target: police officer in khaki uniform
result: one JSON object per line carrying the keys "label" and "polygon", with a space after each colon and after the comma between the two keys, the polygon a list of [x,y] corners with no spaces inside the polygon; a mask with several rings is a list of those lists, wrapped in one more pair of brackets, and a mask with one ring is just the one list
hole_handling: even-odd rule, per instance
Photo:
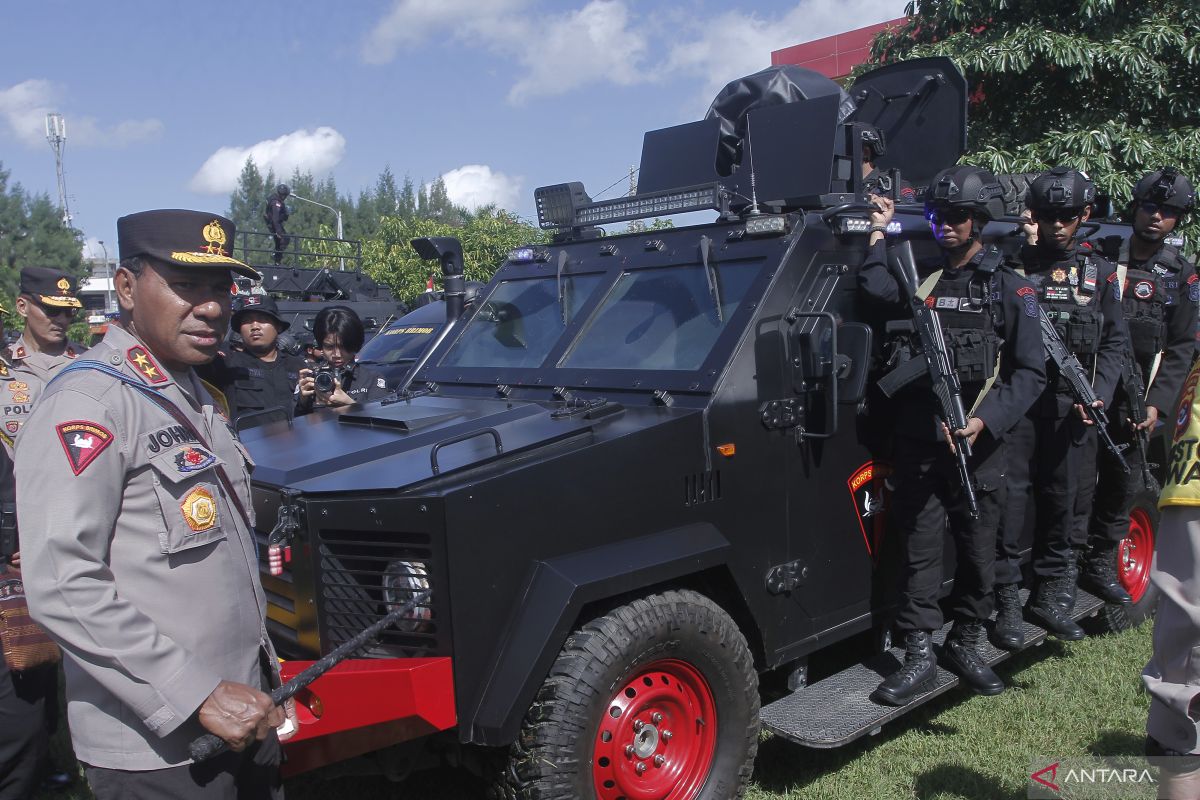
{"label": "police officer in khaki uniform", "polygon": [[67,332],[82,304],[76,297],[77,283],[75,278],[60,270],[40,267],[27,267],[21,270],[19,292],[15,305],[16,311],[26,321],[23,333],[7,351],[11,374],[4,381],[0,390],[0,419],[5,439],[14,440],[41,390],[57,370],[83,353],[86,348],[68,339]]}
{"label": "police officer in khaki uniform", "polygon": [[[252,463],[223,413],[224,404],[198,378],[192,368],[212,360],[227,329],[231,308],[231,272],[255,276],[254,270],[229,256],[235,226],[223,217],[193,210],[142,212],[118,219],[121,263],[114,280],[122,318],[97,345],[49,383],[18,439],[16,464],[23,564],[31,611],[64,649],[69,720],[75,752],[97,797],[281,798],[276,728],[285,718],[266,692],[277,678],[277,664],[265,627],[265,599],[258,579],[249,478]],[[233,751],[199,764],[190,764],[187,744],[207,730],[228,741]]]}

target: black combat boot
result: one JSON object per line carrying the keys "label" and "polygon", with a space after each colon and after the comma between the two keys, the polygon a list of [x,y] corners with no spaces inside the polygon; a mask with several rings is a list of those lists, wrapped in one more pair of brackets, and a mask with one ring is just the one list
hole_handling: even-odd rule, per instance
{"label": "black combat boot", "polygon": [[1118,543],[1108,542],[1095,542],[1084,558],[1079,584],[1085,589],[1108,603],[1127,605],[1132,604],[1132,598],[1121,585],[1117,573]]}
{"label": "black combat boot", "polygon": [[903,666],[883,681],[871,695],[870,699],[877,703],[902,706],[908,703],[916,696],[933,690],[936,684],[937,666],[930,631],[909,631],[905,637],[906,650]]}
{"label": "black combat boot", "polygon": [[1079,560],[1082,552],[1073,548],[1067,562],[1066,572],[1062,578],[1057,580],[1055,601],[1066,615],[1070,616],[1075,608],[1078,582],[1080,573]]}
{"label": "black combat boot", "polygon": [[1001,584],[996,586],[995,597],[997,617],[992,630],[992,640],[996,646],[1006,650],[1019,650],[1025,645],[1019,588],[1017,584]]}
{"label": "black combat boot", "polygon": [[981,621],[967,622],[955,622],[947,638],[942,652],[944,665],[959,676],[962,682],[978,694],[987,695],[995,695],[1004,691],[1006,685],[999,677],[983,660],[981,650],[985,642],[986,632]]}
{"label": "black combat boot", "polygon": [[1026,608],[1028,619],[1062,640],[1075,641],[1085,638],[1085,631],[1059,606],[1058,595],[1064,590],[1062,585],[1067,578],[1042,579],[1038,587],[1035,597]]}

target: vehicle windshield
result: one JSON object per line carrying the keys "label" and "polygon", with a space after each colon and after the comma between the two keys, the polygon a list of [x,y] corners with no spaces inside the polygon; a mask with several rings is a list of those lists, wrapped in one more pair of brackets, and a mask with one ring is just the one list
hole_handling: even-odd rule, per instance
{"label": "vehicle windshield", "polygon": [[[637,270],[624,273],[561,363],[562,367],[579,368],[665,370],[697,370],[702,366],[721,332],[738,307],[759,270],[760,261],[719,264],[709,274],[702,265]],[[720,315],[714,297],[714,289],[720,300]]]}
{"label": "vehicle windshield", "polygon": [[473,367],[539,367],[564,332],[564,305],[568,322],[576,315],[601,282],[602,274],[562,275],[563,301],[559,299],[559,280],[555,277],[508,281],[499,284],[440,363],[444,366]]}
{"label": "vehicle windshield", "polygon": [[401,325],[383,331],[371,339],[358,354],[358,361],[387,364],[405,361],[412,361],[418,358],[426,347],[435,339],[438,331],[443,327],[443,323],[429,323],[425,324]]}

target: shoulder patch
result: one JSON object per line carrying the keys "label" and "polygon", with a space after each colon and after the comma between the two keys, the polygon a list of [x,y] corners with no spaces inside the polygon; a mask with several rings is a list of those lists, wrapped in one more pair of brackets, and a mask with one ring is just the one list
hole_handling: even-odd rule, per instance
{"label": "shoulder patch", "polygon": [[230,409],[227,397],[224,393],[215,386],[207,381],[201,379],[201,383],[213,398],[214,406],[225,418],[229,418],[230,414]]}
{"label": "shoulder patch", "polygon": [[1200,279],[1196,274],[1192,274],[1187,281],[1188,291],[1188,297],[1191,302],[1200,302]]}
{"label": "shoulder patch", "polygon": [[2,361],[0,361],[0,377],[8,377],[9,375],[8,365]]}
{"label": "shoulder patch", "polygon": [[126,357],[131,365],[147,382],[154,384],[166,382],[168,378],[165,373],[156,363],[145,348],[139,345],[135,345],[127,350]]}
{"label": "shoulder patch", "polygon": [[55,427],[73,472],[77,477],[87,468],[114,439],[112,432],[97,423],[81,420],[76,420],[63,423]]}

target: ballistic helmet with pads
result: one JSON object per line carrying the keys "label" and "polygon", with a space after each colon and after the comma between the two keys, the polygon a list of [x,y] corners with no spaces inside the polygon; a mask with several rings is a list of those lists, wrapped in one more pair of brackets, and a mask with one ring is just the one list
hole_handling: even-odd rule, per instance
{"label": "ballistic helmet with pads", "polygon": [[1037,178],[1030,184],[1025,197],[1025,206],[1033,211],[1065,210],[1082,209],[1092,204],[1096,198],[1096,186],[1085,173],[1063,166],[1057,166]]}
{"label": "ballistic helmet with pads", "polygon": [[276,192],[281,198],[285,198],[290,195],[290,188],[285,184],[279,184],[276,188]]}
{"label": "ballistic helmet with pads", "polygon": [[20,293],[31,297],[43,305],[62,308],[83,308],[82,304],[75,296],[77,289],[77,280],[66,272],[57,269],[40,267],[26,267],[20,271]]}
{"label": "ballistic helmet with pads", "polygon": [[1142,177],[1135,186],[1132,197],[1134,202],[1152,202],[1159,205],[1176,209],[1181,213],[1189,213],[1195,205],[1196,192],[1189,180],[1172,167],[1163,167]]}
{"label": "ballistic helmet with pads", "polygon": [[1003,187],[993,174],[982,168],[964,165],[951,167],[935,174],[925,194],[925,208],[926,214],[937,208],[953,207],[970,209],[974,214],[990,219],[995,219],[1004,215]]}
{"label": "ballistic helmet with pads", "polygon": [[886,154],[886,140],[884,136],[883,131],[873,125],[862,123],[858,123],[861,140],[864,145],[869,145],[872,149],[873,155],[876,159]]}
{"label": "ballistic helmet with pads", "polygon": [[232,257],[231,251],[236,232],[235,224],[230,220],[214,213],[177,209],[140,212],[119,218],[117,224],[120,260],[138,257],[148,257],[171,265],[188,268],[224,269],[257,280],[261,279],[260,274],[250,266]]}
{"label": "ballistic helmet with pads", "polygon": [[251,294],[235,300],[235,307],[231,319],[231,327],[236,330],[240,328],[243,318],[247,313],[254,312],[260,313],[273,319],[278,332],[282,333],[290,327],[290,323],[282,318],[279,313],[277,304],[274,298],[265,294]]}

